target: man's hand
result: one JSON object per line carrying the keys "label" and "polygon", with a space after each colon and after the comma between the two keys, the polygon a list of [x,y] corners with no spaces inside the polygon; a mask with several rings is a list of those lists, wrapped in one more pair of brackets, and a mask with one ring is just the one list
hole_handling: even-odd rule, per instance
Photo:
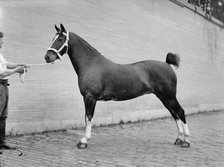
{"label": "man's hand", "polygon": [[22,73],[27,72],[27,67],[29,66],[19,66],[17,67],[16,68],[16,72],[20,74],[24,74]]}

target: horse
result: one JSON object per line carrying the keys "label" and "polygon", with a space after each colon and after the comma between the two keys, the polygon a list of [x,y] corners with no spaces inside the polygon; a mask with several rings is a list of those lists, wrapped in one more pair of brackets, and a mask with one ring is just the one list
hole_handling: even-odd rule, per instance
{"label": "horse", "polygon": [[180,59],[179,55],[171,52],[167,54],[165,62],[154,60],[148,60],[137,62],[130,64],[118,64],[108,59],[101,54],[86,41],[79,36],[72,32],[67,31],[61,23],[59,28],[55,24],[56,34],[50,47],[47,51],[45,57],[44,56],[46,63],[54,63],[57,59],[62,60],[62,55],[67,54],[69,57],[76,73],[78,77],[78,84],[80,92],[83,97],[85,108],[85,134],[79,141],[77,145],[78,149],[86,149],[88,141],[91,137],[92,119],[94,115],[95,108],[97,101],[107,101],[111,100],[118,101],[129,100],[143,95],[152,93],[156,95],[162,103],[168,110],[170,112],[176,123],[178,134],[174,144],[184,148],[190,147],[189,136],[189,131],[185,116],[185,112],[177,100],[176,93],[177,77],[171,65],[179,68]]}

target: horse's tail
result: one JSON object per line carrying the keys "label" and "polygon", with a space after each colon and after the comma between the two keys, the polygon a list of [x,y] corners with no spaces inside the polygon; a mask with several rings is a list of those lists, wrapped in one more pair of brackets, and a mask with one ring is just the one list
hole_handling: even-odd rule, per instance
{"label": "horse's tail", "polygon": [[166,63],[170,65],[172,64],[173,65],[177,67],[178,69],[180,61],[180,56],[178,54],[168,53],[166,57]]}

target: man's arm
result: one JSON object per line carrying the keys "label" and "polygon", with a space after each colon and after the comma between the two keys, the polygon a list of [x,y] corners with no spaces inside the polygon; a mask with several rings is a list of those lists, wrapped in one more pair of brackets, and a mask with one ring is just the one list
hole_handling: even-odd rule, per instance
{"label": "man's arm", "polygon": [[13,69],[17,67],[21,66],[25,67],[26,65],[25,64],[21,64],[9,62],[7,60],[6,65],[8,69]]}
{"label": "man's arm", "polygon": [[4,78],[11,75],[15,73],[20,73],[20,74],[24,73],[24,67],[23,66],[19,66],[13,69],[7,69],[3,71],[0,71],[0,78]]}

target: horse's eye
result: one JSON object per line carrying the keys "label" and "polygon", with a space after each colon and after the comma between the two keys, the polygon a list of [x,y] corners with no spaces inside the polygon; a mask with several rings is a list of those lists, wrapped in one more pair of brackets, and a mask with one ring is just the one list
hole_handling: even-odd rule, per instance
{"label": "horse's eye", "polygon": [[62,39],[58,39],[59,42],[62,42],[64,40]]}

